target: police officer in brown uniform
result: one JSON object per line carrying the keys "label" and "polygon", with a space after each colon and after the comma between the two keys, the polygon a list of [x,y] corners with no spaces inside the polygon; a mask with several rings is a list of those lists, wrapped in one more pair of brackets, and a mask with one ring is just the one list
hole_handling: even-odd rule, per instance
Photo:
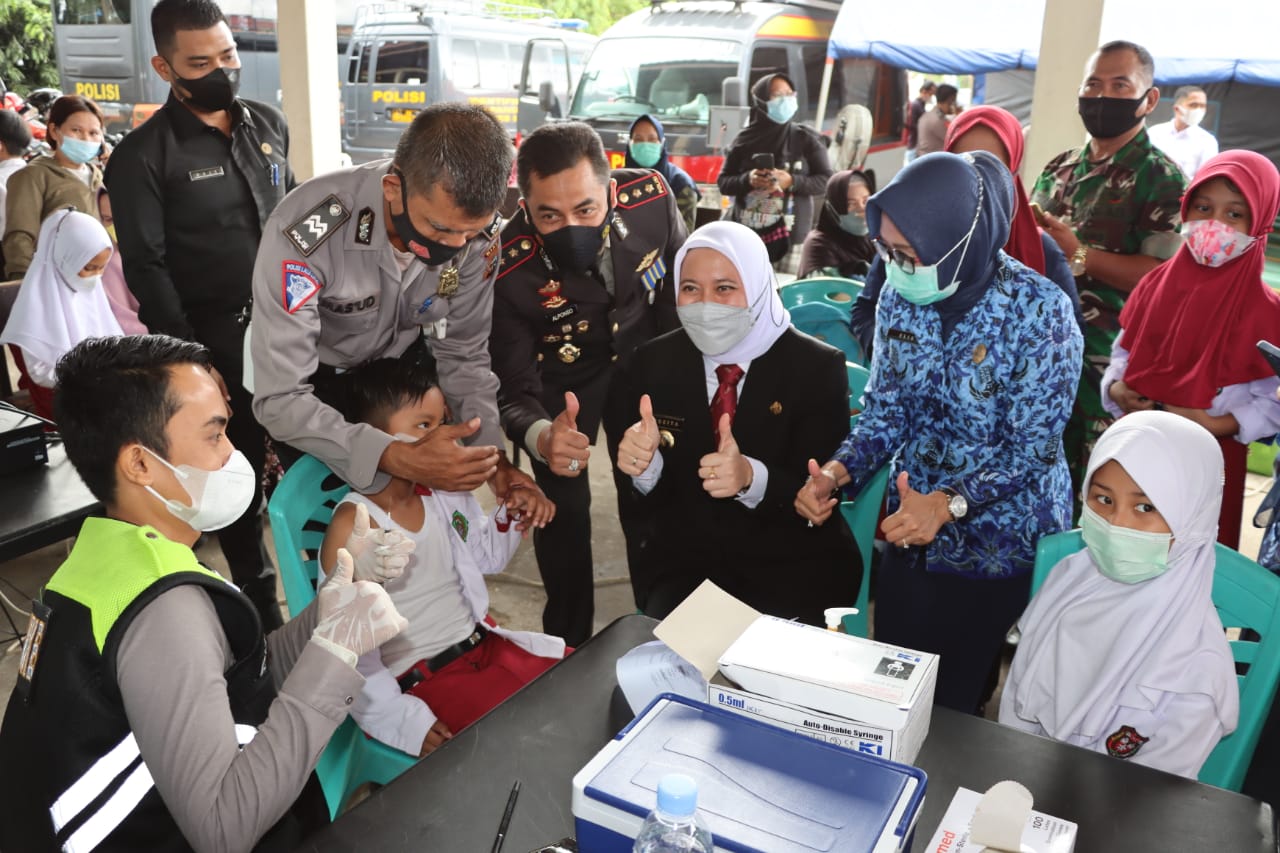
{"label": "police officer in brown uniform", "polygon": [[[356,489],[367,493],[382,489],[393,474],[433,489],[470,491],[485,482],[514,509],[535,489],[531,479],[505,459],[497,402],[498,380],[490,368],[488,351],[494,278],[498,267],[497,207],[505,192],[513,152],[509,137],[490,112],[480,107],[447,103],[424,108],[401,137],[394,158],[321,175],[302,184],[279,205],[264,230],[254,272],[254,302],[251,338],[255,415],[276,439],[319,458]],[[427,350],[434,357],[454,422],[415,442],[403,442],[370,425],[349,423],[326,399],[325,388],[334,373],[383,357],[419,358]],[[525,516],[521,525],[542,523],[546,518]]]}
{"label": "police officer in brown uniform", "polygon": [[[591,445],[603,421],[612,459],[623,429],[634,419],[611,402],[625,398],[613,378],[638,345],[679,325],[675,311],[674,258],[687,233],[671,191],[659,174],[642,168],[610,171],[601,140],[589,126],[579,123],[559,123],[541,127],[524,140],[516,158],[522,210],[504,227],[490,345],[493,369],[502,383],[499,396],[502,424],[511,440],[531,453],[536,481],[557,505],[556,519],[534,534],[535,551],[548,598],[543,618],[543,629],[577,646],[591,635],[594,605],[589,483],[585,473]],[[619,505],[637,601],[643,607],[644,585],[633,556],[639,544],[637,509],[624,496]]]}

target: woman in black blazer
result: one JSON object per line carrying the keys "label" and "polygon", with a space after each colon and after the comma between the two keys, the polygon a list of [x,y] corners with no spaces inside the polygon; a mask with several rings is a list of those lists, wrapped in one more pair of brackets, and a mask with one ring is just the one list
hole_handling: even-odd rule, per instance
{"label": "woman in black blazer", "polygon": [[629,476],[648,508],[650,524],[639,550],[641,564],[630,567],[638,606],[649,616],[664,617],[706,578],[760,611],[821,626],[824,608],[850,605],[856,597],[863,568],[854,541],[845,525],[810,527],[793,510],[794,495],[805,479],[807,459],[832,452],[847,432],[850,409],[844,354],[791,328],[788,314],[778,297],[765,246],[748,227],[721,220],[694,231],[676,257],[677,308],[683,327],[639,346],[626,376],[631,400],[641,419],[625,433],[618,452],[618,469]]}

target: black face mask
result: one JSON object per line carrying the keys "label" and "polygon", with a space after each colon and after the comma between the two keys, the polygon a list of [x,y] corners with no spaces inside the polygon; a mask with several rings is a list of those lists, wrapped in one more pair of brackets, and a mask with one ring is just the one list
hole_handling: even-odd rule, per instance
{"label": "black face mask", "polygon": [[574,225],[564,226],[552,232],[541,235],[541,240],[549,255],[561,266],[579,273],[586,272],[596,261],[608,232],[612,209],[606,213],[604,221],[601,226],[584,226]]}
{"label": "black face mask", "polygon": [[413,225],[407,212],[408,206],[406,182],[403,174],[397,169],[396,174],[400,177],[402,212],[390,214],[390,218],[397,234],[401,240],[416,257],[420,261],[430,266],[435,266],[446,263],[459,253],[467,245],[452,246],[431,240],[417,231]]}
{"label": "black face mask", "polygon": [[205,112],[216,112],[229,109],[236,98],[239,88],[240,68],[219,68],[202,77],[191,79],[182,78],[172,71],[175,81],[188,91],[188,96],[180,99]]}
{"label": "black face mask", "polygon": [[1121,136],[1146,118],[1135,114],[1145,101],[1147,92],[1140,97],[1133,99],[1106,97],[1079,97],[1078,102],[1078,112],[1086,129],[1091,136],[1098,139],[1109,139]]}

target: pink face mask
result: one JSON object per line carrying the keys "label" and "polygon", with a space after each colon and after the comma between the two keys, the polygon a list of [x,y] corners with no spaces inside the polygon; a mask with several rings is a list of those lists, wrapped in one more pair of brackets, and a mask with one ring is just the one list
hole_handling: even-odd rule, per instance
{"label": "pink face mask", "polygon": [[1236,230],[1230,226],[1217,220],[1194,220],[1183,224],[1182,231],[1188,248],[1197,262],[1210,267],[1219,267],[1245,253],[1256,241],[1255,237]]}

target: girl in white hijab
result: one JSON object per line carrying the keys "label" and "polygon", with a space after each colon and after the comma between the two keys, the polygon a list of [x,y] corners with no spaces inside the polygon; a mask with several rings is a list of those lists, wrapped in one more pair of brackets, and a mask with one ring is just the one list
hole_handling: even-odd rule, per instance
{"label": "girl in white hijab", "polygon": [[[123,332],[112,311],[102,284],[102,274],[112,254],[112,244],[108,233],[96,218],[69,208],[53,212],[42,224],[32,262],[24,277],[16,300],[0,338],[0,343],[12,344],[20,349],[27,375],[40,388],[32,389],[33,397],[44,398],[56,383],[56,364],[63,354],[87,337],[120,336]],[[40,411],[46,418],[52,413]]]}
{"label": "girl in white hijab", "polygon": [[1085,479],[1082,525],[1086,548],[1058,563],[1019,621],[1021,639],[1004,689],[999,717],[1001,723],[1194,779],[1217,742],[1237,727],[1239,698],[1233,659],[1211,596],[1218,514],[1222,495],[1223,457],[1215,439],[1200,425],[1166,412],[1148,411],[1129,415],[1105,430],[1091,456]]}
{"label": "girl in white hijab", "polygon": [[791,510],[792,498],[805,476],[808,457],[834,450],[847,430],[849,414],[847,379],[843,353],[791,328],[789,315],[780,301],[766,247],[752,230],[738,223],[719,221],[701,227],[684,243],[675,260],[676,303],[682,327],[638,347],[624,380],[631,392],[625,412],[639,413],[641,419],[625,432],[617,452],[617,470],[631,478],[620,483],[620,501],[639,500],[653,520],[647,541],[628,544],[632,582],[638,605],[649,615],[664,616],[705,578],[753,606],[774,615],[821,624],[823,608],[855,599],[860,577],[859,555],[845,525],[811,528]]}

